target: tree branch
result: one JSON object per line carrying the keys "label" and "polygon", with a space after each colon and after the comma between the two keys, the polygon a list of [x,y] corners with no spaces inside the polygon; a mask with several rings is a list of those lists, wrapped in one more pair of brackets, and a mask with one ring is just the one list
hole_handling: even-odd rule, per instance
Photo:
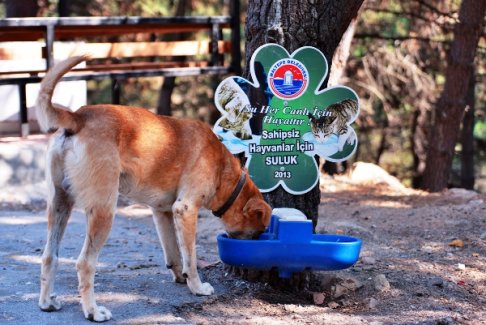
{"label": "tree branch", "polygon": [[417,40],[425,42],[430,42],[447,44],[450,42],[446,41],[436,40],[429,38],[425,37],[413,36],[385,36],[378,33],[356,33],[354,38],[370,38],[386,40],[400,41],[413,40]]}
{"label": "tree branch", "polygon": [[414,0],[417,2],[427,8],[431,11],[442,16],[445,16],[455,20],[456,21],[457,21],[457,17],[453,14],[456,14],[456,12],[449,13],[440,11],[440,10],[428,3],[424,0]]}
{"label": "tree branch", "polygon": [[442,30],[447,31],[449,32],[453,30],[453,25],[451,24],[441,24],[436,21],[438,20],[433,19],[429,19],[421,15],[412,12],[400,11],[370,7],[365,7],[364,10],[368,10],[370,11],[386,13],[398,16],[403,16],[403,15],[421,20],[425,22],[430,24],[434,24],[441,28]]}

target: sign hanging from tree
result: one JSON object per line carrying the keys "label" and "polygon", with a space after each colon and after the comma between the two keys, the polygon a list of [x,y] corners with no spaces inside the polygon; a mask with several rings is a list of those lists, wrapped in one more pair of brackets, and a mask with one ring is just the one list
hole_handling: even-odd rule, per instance
{"label": "sign hanging from tree", "polygon": [[258,48],[254,53],[250,62],[251,81],[238,76],[225,78],[219,85],[215,93],[215,105],[222,115],[215,124],[214,131],[220,139],[233,154],[244,153],[247,158],[246,166],[252,179],[262,192],[270,192],[280,185],[288,192],[295,195],[305,194],[316,185],[319,175],[318,166],[313,156],[318,155],[327,160],[335,162],[344,161],[355,153],[357,146],[357,136],[351,125],[355,120],[359,112],[359,98],[352,89],[344,86],[337,86],[321,90],[321,86],[326,78],[328,71],[328,65],[325,56],[315,47],[303,47],[290,54],[281,45],[267,44]]}

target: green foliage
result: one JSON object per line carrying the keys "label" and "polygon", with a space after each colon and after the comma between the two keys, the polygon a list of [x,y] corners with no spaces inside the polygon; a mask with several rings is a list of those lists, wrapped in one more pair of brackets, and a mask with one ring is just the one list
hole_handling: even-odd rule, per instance
{"label": "green foliage", "polygon": [[199,76],[195,77],[181,77],[176,79],[176,86],[172,98],[174,115],[182,117],[188,117],[200,119],[210,123],[212,118],[211,114],[215,112],[216,109],[213,102],[214,94],[214,90],[221,80],[223,80],[225,76],[210,77],[204,76]]}
{"label": "green foliage", "polygon": [[[222,0],[197,1],[181,0],[159,1],[161,0],[140,0],[136,1],[116,0],[63,0],[67,2],[72,12],[71,16],[84,16],[88,15],[99,16],[143,16],[147,17],[168,16],[174,16],[176,6],[182,1],[186,1],[190,5],[192,2],[193,9],[190,15],[225,15],[229,13],[226,7],[226,1]],[[42,16],[57,16],[57,5],[60,0],[54,1],[40,1],[41,10]],[[2,5],[0,13],[5,9]]]}
{"label": "green foliage", "polygon": [[351,49],[351,56],[358,59],[363,57],[368,51],[368,46],[367,48],[364,44],[358,43]]}
{"label": "green foliage", "polygon": [[109,79],[103,80],[92,80],[87,82],[88,94],[87,99],[89,104],[111,103],[111,83]]}
{"label": "green foliage", "polygon": [[477,120],[474,127],[474,137],[483,141],[486,141],[486,119],[480,119],[482,120]]}
{"label": "green foliage", "polygon": [[392,5],[389,6],[386,11],[365,10],[362,15],[362,20],[369,26],[373,26],[374,32],[379,32],[383,36],[390,38],[397,37],[401,37],[409,35],[411,21],[409,17],[405,16],[400,16],[395,13],[402,11],[401,4],[392,2]]}
{"label": "green foliage", "polygon": [[444,85],[445,81],[445,75],[443,74],[437,74],[435,77],[435,82],[438,83],[436,84],[441,86]]}
{"label": "green foliage", "polygon": [[137,10],[141,12],[143,16],[168,16],[172,14],[170,6],[168,6],[166,1],[152,0],[139,0],[134,3],[137,8]]}
{"label": "green foliage", "polygon": [[194,4],[193,15],[212,15],[216,16],[221,15],[228,15],[228,10],[224,11],[225,7],[225,1],[218,0],[214,1],[194,1]]}

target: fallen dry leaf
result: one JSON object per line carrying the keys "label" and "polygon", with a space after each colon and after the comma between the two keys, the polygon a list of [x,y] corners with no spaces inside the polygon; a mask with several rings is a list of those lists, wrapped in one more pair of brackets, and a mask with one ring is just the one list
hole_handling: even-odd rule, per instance
{"label": "fallen dry leaf", "polygon": [[451,241],[448,245],[452,247],[456,247],[460,248],[464,247],[464,241],[460,239],[455,239]]}

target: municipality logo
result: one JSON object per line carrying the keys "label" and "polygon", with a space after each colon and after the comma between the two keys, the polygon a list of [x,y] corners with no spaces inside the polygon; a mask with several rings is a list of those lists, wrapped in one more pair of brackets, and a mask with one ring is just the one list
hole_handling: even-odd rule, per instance
{"label": "municipality logo", "polygon": [[306,67],[298,60],[286,58],[288,59],[282,59],[273,64],[268,75],[268,83],[274,95],[282,99],[295,99],[301,96],[306,90],[308,83],[308,73]]}

